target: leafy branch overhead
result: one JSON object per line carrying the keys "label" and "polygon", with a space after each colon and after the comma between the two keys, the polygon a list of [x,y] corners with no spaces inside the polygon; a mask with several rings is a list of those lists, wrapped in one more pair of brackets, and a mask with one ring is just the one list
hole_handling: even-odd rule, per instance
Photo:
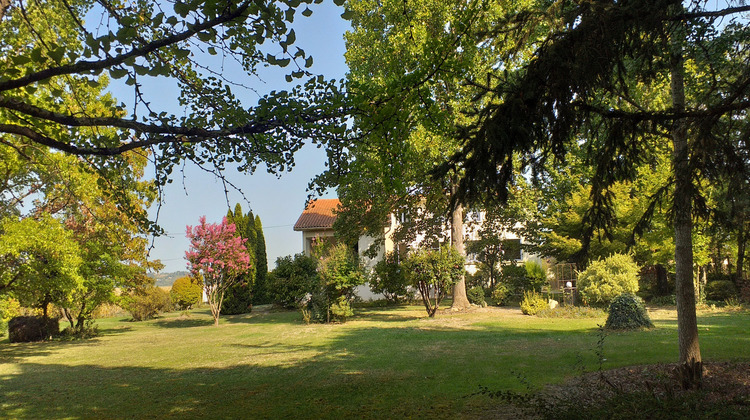
{"label": "leafy branch overhead", "polygon": [[[294,44],[297,37],[291,25],[297,15],[310,16],[310,5],[322,0],[253,1],[191,1],[183,2],[59,0],[34,1],[12,0],[0,9],[0,39],[3,73],[0,77],[0,143],[22,152],[28,147],[44,147],[84,157],[95,167],[104,167],[127,151],[149,150],[155,163],[157,183],[164,184],[175,165],[186,160],[221,172],[227,164],[237,164],[242,171],[253,171],[262,163],[272,172],[282,172],[294,165],[293,155],[308,138],[321,143],[343,134],[346,109],[343,90],[338,83],[308,72],[314,60]],[[308,79],[288,91],[274,91],[261,97],[248,80],[257,79],[263,67],[277,67],[286,72],[286,80]],[[179,89],[179,114],[156,106],[163,92],[153,86],[173,85]],[[126,105],[101,92],[113,79],[132,90],[131,105]],[[101,93],[85,99],[79,92],[89,88]],[[65,97],[77,100],[80,110],[65,105]]]}

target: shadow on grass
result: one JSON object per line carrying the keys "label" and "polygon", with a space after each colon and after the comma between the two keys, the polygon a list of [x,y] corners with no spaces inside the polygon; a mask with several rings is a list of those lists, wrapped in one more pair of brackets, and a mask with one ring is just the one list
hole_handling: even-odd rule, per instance
{"label": "shadow on grass", "polygon": [[200,327],[211,326],[215,323],[212,319],[188,317],[180,317],[176,318],[168,318],[158,319],[154,321],[154,325],[163,328],[185,328]]}
{"label": "shadow on grass", "polygon": [[[121,366],[110,367],[112,360],[86,359],[88,352],[75,346],[88,343],[38,343],[1,347],[0,354],[10,364],[0,367],[0,417],[27,419],[46,418],[253,418],[483,418],[500,412],[494,401],[482,396],[467,397],[483,385],[493,389],[524,389],[514,372],[519,372],[535,387],[569,378],[581,354],[592,371],[597,361],[591,350],[595,346],[597,335],[588,331],[574,332],[491,327],[455,328],[434,323],[428,330],[419,325],[358,328],[354,325],[285,327],[280,334],[251,341],[240,328],[226,329],[220,345],[233,347],[233,360],[225,360],[217,367],[202,357],[206,343],[195,343],[195,352],[178,355],[168,367]],[[655,342],[649,331],[618,336],[605,349],[607,358],[621,365],[673,361],[675,341]],[[27,363],[21,359],[30,356],[41,356],[55,352],[74,360],[86,360],[86,365]],[[736,350],[744,341],[744,337],[714,336],[717,348],[728,342]],[[268,322],[290,323],[291,314],[268,314],[256,317]],[[647,347],[655,353],[648,358],[632,350]],[[228,317],[238,322],[252,322],[254,315]],[[173,340],[179,340],[179,328],[163,332]],[[738,327],[750,328],[749,318],[740,318]]]}

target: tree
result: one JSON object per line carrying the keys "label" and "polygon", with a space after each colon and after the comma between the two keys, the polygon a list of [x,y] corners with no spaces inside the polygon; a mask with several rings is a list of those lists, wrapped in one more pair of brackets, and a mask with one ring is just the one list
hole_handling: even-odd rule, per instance
{"label": "tree", "polygon": [[176,279],[174,282],[170,291],[170,295],[172,302],[182,310],[189,310],[194,305],[200,302],[202,295],[202,286],[190,276],[184,276]]}
{"label": "tree", "polygon": [[239,275],[248,270],[250,258],[244,245],[244,240],[236,235],[236,228],[234,224],[228,223],[225,216],[220,224],[214,224],[206,223],[206,219],[204,215],[200,219],[200,224],[193,227],[187,226],[187,236],[191,242],[190,249],[185,253],[189,268],[193,276],[202,276],[205,291],[207,292],[209,304],[214,320],[214,325],[218,326],[222,303],[226,290],[237,282]]}
{"label": "tree", "polygon": [[253,212],[251,211],[244,215],[240,203],[236,204],[234,212],[229,210],[226,217],[228,223],[235,224],[237,233],[239,237],[244,239],[244,245],[247,251],[249,258],[250,269],[239,275],[235,284],[227,289],[222,305],[222,312],[226,314],[240,314],[249,312],[252,305],[252,291],[255,280],[256,269],[257,265],[255,251],[257,236],[255,229]]}
{"label": "tree", "polygon": [[451,247],[444,247],[438,250],[429,250],[421,249],[410,255],[404,263],[407,276],[411,281],[413,286],[419,290],[426,310],[429,317],[434,317],[447,290],[464,276],[464,260],[458,251]]}
{"label": "tree", "polygon": [[346,244],[340,243],[329,249],[319,263],[318,270],[318,277],[319,284],[317,290],[313,294],[312,303],[321,302],[325,307],[325,322],[330,322],[332,317],[342,321],[352,315],[351,304],[355,287],[364,284],[365,278],[361,264],[357,256]]}
{"label": "tree", "polygon": [[[464,256],[464,203],[448,200],[461,172],[459,167],[438,178],[429,176],[431,170],[458,150],[460,142],[455,130],[457,124],[468,123],[465,112],[473,91],[462,82],[463,74],[484,74],[493,64],[471,33],[472,27],[485,27],[497,14],[500,6],[495,4],[479,9],[467,10],[461,1],[423,1],[419,2],[352,0],[345,4],[354,29],[346,34],[349,90],[355,105],[354,126],[360,138],[347,145],[339,160],[320,180],[338,186],[338,195],[342,204],[335,226],[337,232],[350,241],[364,233],[378,238],[389,215],[394,213],[402,222],[394,228],[394,240],[408,244],[418,237],[426,238],[420,246],[434,246],[447,241]],[[463,309],[470,305],[466,295],[465,280],[454,283],[452,308]],[[382,246],[382,239],[375,246]]]}
{"label": "tree", "polygon": [[306,296],[313,293],[318,283],[318,261],[301,253],[296,255],[277,258],[275,269],[269,274],[268,281],[270,298],[274,304],[290,309],[297,308]]}
{"label": "tree", "polygon": [[49,316],[47,311],[49,303],[63,304],[69,300],[74,292],[82,287],[83,280],[79,273],[82,262],[78,245],[70,233],[56,220],[47,215],[37,220],[30,218],[20,219],[6,218],[0,226],[1,235],[0,248],[0,293],[9,293],[18,299],[22,306],[30,306],[42,308],[44,317]]}
{"label": "tree", "polygon": [[[281,172],[293,166],[293,155],[308,138],[322,143],[344,131],[345,105],[343,91],[335,82],[315,77],[306,70],[314,60],[293,45],[297,37],[290,25],[298,13],[309,17],[311,0],[216,2],[179,2],[164,4],[146,0],[125,4],[110,1],[70,0],[48,0],[36,2],[5,0],[0,8],[0,47],[4,52],[2,58],[3,78],[0,82],[0,131],[3,145],[23,157],[30,149],[53,150],[87,158],[83,161],[94,170],[105,174],[114,190],[123,152],[151,153],[157,185],[168,183],[172,169],[180,162],[188,161],[220,174],[228,164],[237,164],[239,170],[253,172],[261,162],[272,172]],[[286,76],[288,81],[305,77],[310,78],[302,85],[264,95],[253,106],[244,105],[234,90],[251,90],[246,75],[256,76],[260,68],[266,67],[291,68]],[[102,89],[112,77],[132,88],[134,103],[128,107],[102,95],[87,98],[79,92],[86,86]],[[182,110],[174,114],[155,107],[150,86],[156,82],[179,86]],[[65,97],[76,99],[82,110],[66,107]],[[242,78],[232,78],[229,68],[241,68]],[[276,49],[260,46],[266,41]]]}
{"label": "tree", "polygon": [[256,215],[254,223],[257,236],[255,252],[256,262],[256,275],[253,289],[254,303],[261,304],[270,303],[269,293],[267,281],[268,271],[268,266],[266,248],[265,238],[261,221],[260,216]]}
{"label": "tree", "polygon": [[[466,130],[467,143],[442,172],[459,166],[465,171],[456,200],[462,201],[481,194],[494,194],[502,199],[514,167],[514,159],[521,155],[521,167],[541,172],[550,158],[563,159],[570,145],[585,142],[592,169],[591,209],[586,213],[583,249],[587,248],[597,227],[607,230],[612,220],[609,187],[616,182],[635,178],[637,166],[652,157],[654,139],[671,139],[673,188],[671,209],[675,242],[680,371],[684,387],[700,387],[702,367],[695,310],[693,270],[692,222],[695,209],[701,210],[701,179],[715,180],[732,171],[742,170],[745,154],[733,140],[735,133],[747,131],[746,113],[750,105],[750,75],[744,62],[750,49],[750,29],[738,18],[749,6],[730,7],[720,10],[706,10],[701,2],[691,2],[687,10],[679,0],[648,1],[636,0],[624,2],[592,2],[539,4],[523,13],[508,17],[487,34],[489,43],[504,43],[510,36],[525,40],[530,32],[544,32],[544,42],[535,45],[534,59],[523,62],[518,71],[506,71],[514,56],[497,54],[498,70],[486,82],[473,81],[485,91],[475,124]],[[662,101],[652,95],[667,80],[670,84],[670,101]]]}

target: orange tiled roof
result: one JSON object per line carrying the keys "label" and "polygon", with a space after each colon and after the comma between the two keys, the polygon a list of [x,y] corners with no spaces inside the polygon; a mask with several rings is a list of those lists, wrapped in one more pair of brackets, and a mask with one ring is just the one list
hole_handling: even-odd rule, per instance
{"label": "orange tiled roof", "polygon": [[300,216],[294,226],[294,231],[301,231],[313,229],[317,229],[332,228],[336,217],[334,211],[339,208],[340,204],[339,199],[317,199],[309,203],[307,207]]}

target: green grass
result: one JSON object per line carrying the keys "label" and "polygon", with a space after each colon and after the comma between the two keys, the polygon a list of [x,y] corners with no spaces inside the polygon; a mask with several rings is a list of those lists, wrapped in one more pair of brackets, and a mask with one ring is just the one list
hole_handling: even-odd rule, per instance
{"label": "green grass", "polygon": [[[605,320],[523,317],[518,309],[426,317],[421,306],[361,309],[355,319],[340,325],[304,325],[298,313],[284,312],[222,317],[220,327],[214,327],[208,311],[197,311],[187,320],[175,313],[139,324],[116,318],[99,320],[101,335],[93,340],[20,344],[0,343],[0,417],[17,418],[362,418],[484,418],[498,403],[484,396],[470,396],[482,385],[494,389],[524,390],[519,376],[535,387],[562,381],[578,372],[582,363],[588,371],[598,368],[594,351],[598,337],[597,325]],[[649,331],[610,334],[605,341],[604,369],[628,365],[677,361],[676,312],[662,309],[650,313],[657,328]],[[748,360],[750,313],[701,313],[699,320],[702,353],[705,360]]]}

